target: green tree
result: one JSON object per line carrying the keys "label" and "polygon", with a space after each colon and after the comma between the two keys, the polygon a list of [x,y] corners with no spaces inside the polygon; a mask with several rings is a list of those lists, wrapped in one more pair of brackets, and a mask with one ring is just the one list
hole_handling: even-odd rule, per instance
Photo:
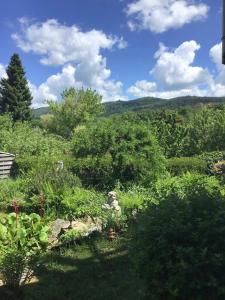
{"label": "green tree", "polygon": [[0,82],[0,113],[11,113],[14,121],[20,120],[24,121],[25,120],[31,120],[32,112],[30,107],[32,98],[28,85],[25,75],[25,72],[22,65],[20,58],[18,54],[14,54],[11,58],[10,64],[8,66],[6,70],[7,78],[2,78]]}
{"label": "green tree", "polygon": [[72,147],[75,158],[74,166],[75,171],[85,184],[90,185],[98,186],[102,188],[114,187],[117,181],[119,181],[124,184],[141,183],[139,184],[149,185],[161,175],[164,173],[165,162],[160,148],[154,135],[144,123],[137,123],[126,118],[126,116],[122,116],[99,121],[95,125],[91,124],[76,131],[72,140]]}
{"label": "green tree", "polygon": [[50,110],[52,115],[50,118],[48,116],[48,122],[45,123],[50,130],[51,131],[64,137],[69,138],[71,137],[74,130],[78,125],[86,124],[87,122],[91,121],[100,114],[102,113],[103,109],[102,103],[102,98],[97,92],[90,89],[86,89],[76,90],[75,88],[71,88],[66,90],[62,93],[62,102],[58,103],[57,102],[49,101]]}
{"label": "green tree", "polygon": [[204,107],[199,111],[192,114],[189,121],[187,125],[187,134],[184,140],[185,147],[183,153],[189,156],[197,154],[200,154],[204,152],[209,152],[213,151],[224,150],[225,144],[225,109],[223,108]]}

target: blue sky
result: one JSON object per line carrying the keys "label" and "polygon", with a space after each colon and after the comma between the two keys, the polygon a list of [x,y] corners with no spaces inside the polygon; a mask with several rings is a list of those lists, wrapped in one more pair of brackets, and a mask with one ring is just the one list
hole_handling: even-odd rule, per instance
{"label": "blue sky", "polygon": [[121,0],[19,0],[0,1],[0,77],[6,76],[5,69],[12,54],[16,52],[20,54],[34,98],[33,106],[43,106],[45,99],[60,100],[60,93],[66,88],[72,86],[79,88],[84,87],[90,87],[102,94],[104,101],[126,100],[146,96],[168,98],[187,95],[212,96],[225,96],[225,69],[220,63],[221,51],[221,10],[222,0]]}

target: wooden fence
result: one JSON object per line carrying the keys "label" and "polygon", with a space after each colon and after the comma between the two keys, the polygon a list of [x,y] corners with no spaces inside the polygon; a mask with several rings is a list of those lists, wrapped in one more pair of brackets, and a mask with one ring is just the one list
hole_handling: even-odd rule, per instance
{"label": "wooden fence", "polygon": [[13,161],[15,157],[13,154],[8,153],[0,152],[0,179],[8,178],[10,176],[10,172],[13,164]]}

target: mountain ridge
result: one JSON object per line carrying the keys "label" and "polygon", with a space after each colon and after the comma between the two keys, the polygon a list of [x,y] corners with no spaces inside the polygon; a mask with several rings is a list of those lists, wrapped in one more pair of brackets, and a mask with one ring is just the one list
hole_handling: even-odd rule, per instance
{"label": "mountain ridge", "polygon": [[[105,108],[104,116],[109,116],[115,114],[121,114],[126,112],[135,111],[139,111],[147,109],[151,110],[162,109],[177,109],[185,107],[192,107],[209,104],[212,105],[218,105],[225,104],[225,97],[209,97],[187,96],[179,97],[168,99],[159,98],[151,97],[144,97],[126,101],[119,100],[117,101],[107,102],[103,103]],[[33,110],[35,118],[38,118],[44,115],[49,113],[49,107],[41,107]]]}

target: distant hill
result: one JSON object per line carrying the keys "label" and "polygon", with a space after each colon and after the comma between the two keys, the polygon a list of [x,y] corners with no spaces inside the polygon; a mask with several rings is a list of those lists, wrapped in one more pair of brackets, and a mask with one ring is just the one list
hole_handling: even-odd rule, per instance
{"label": "distant hill", "polygon": [[39,118],[43,115],[45,115],[49,113],[50,112],[49,107],[42,107],[34,109],[33,108],[33,113],[35,118]]}
{"label": "distant hill", "polygon": [[[122,101],[108,102],[104,103],[105,109],[105,116],[109,116],[113,114],[120,114],[125,112],[134,111],[138,111],[148,109],[152,110],[161,109],[176,109],[184,107],[193,107],[208,104],[216,105],[221,104],[225,104],[225,97],[204,97],[190,96],[181,97],[173,98],[168,100],[166,99],[147,97],[137,99],[128,101]],[[42,115],[49,114],[49,107],[42,107],[33,110],[36,118],[38,118]]]}
{"label": "distant hill", "polygon": [[154,110],[159,109],[176,109],[184,107],[193,107],[202,105],[207,104],[217,105],[221,104],[225,104],[225,97],[202,97],[186,96],[184,97],[180,97],[169,99],[170,100],[165,99],[148,97],[140,98],[135,100],[110,102],[105,103],[105,115],[107,116],[112,114],[116,114],[131,111],[138,111],[146,109]]}

